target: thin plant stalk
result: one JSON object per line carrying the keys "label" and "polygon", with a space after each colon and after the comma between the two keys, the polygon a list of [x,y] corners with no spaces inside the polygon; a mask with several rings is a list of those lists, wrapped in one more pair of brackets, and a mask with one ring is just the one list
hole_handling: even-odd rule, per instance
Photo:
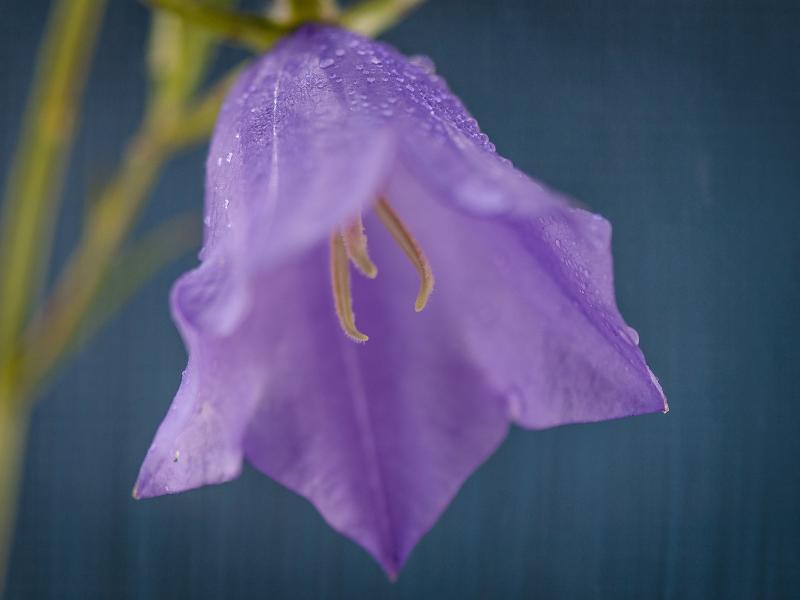
{"label": "thin plant stalk", "polygon": [[105,5],[105,0],[56,0],[49,21],[38,59],[34,83],[4,195],[4,210],[0,243],[0,288],[3,298],[0,308],[0,365],[7,361],[23,328],[26,317],[44,279],[44,266],[49,256],[61,190],[88,68]]}
{"label": "thin plant stalk", "polygon": [[18,498],[18,492],[24,456],[24,450],[28,427],[28,418],[26,410],[17,410],[5,403],[0,403],[0,593],[2,593],[8,566],[15,524],[15,517]]}

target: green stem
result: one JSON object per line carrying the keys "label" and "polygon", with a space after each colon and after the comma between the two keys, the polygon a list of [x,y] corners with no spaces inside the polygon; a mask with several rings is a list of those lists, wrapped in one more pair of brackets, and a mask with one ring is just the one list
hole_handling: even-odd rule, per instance
{"label": "green stem", "polygon": [[28,426],[27,413],[14,411],[11,406],[16,404],[11,402],[0,391],[0,596],[4,590],[11,549],[14,535],[16,507],[19,499],[19,489],[21,469],[24,455],[25,440]]}
{"label": "green stem", "polygon": [[199,142],[208,137],[231,78],[226,76],[201,98],[187,106],[180,118],[157,111],[145,118],[143,125],[129,144],[119,171],[102,192],[87,220],[82,239],[69,259],[44,307],[34,318],[26,334],[16,370],[18,374],[18,388],[27,396],[32,394],[72,345],[73,339],[84,321],[101,285],[146,200],[149,190],[167,159],[178,150]]}
{"label": "green stem", "polygon": [[226,9],[184,0],[145,0],[147,4],[157,9],[166,11],[176,15],[190,23],[204,27],[222,37],[239,43],[259,52],[266,50],[288,31],[287,27],[260,16],[240,13]]}
{"label": "green stem", "polygon": [[51,13],[43,44],[38,57],[36,75],[6,188],[0,245],[0,287],[4,298],[0,306],[0,363],[8,360],[13,352],[31,305],[44,279],[43,265],[49,254],[68,152],[72,141],[79,101],[85,83],[89,60],[105,6],[105,0],[57,0]]}
{"label": "green stem", "polygon": [[273,5],[272,10],[273,17],[282,22],[295,24],[308,21],[331,20],[335,18],[338,13],[338,8],[335,0],[276,0]]}
{"label": "green stem", "polygon": [[120,171],[104,190],[89,217],[81,241],[65,267],[44,309],[34,321],[23,351],[22,362],[24,371],[21,376],[26,391],[46,375],[71,341],[93,299],[102,279],[133,224],[150,188],[170,151],[162,136],[170,130],[160,123],[152,122],[141,129],[129,146]]}
{"label": "green stem", "polygon": [[[81,323],[79,329],[73,336],[72,344],[79,345],[91,337],[138,291],[144,287],[144,283],[163,267],[187,254],[190,250],[199,248],[202,228],[199,215],[193,211],[164,220],[142,236],[116,258],[106,277]],[[71,354],[69,345],[64,354]]]}
{"label": "green stem", "polygon": [[425,0],[364,0],[344,11],[340,17],[339,22],[342,26],[363,35],[372,37],[376,36],[398,22],[408,13],[423,3]]}

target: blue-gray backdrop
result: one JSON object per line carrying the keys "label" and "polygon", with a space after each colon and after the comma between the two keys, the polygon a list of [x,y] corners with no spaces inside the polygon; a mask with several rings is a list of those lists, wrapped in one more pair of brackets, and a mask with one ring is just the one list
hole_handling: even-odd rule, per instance
{"label": "blue-gray backdrop", "polygon": [[[189,258],[160,275],[63,374],[35,411],[10,578],[9,598],[693,598],[797,597],[800,591],[798,338],[800,334],[800,209],[800,4],[794,0],[617,0],[605,2],[570,0],[434,0],[386,37],[406,52],[429,54],[502,152],[524,170],[586,202],[613,222],[618,298],[671,402],[672,413],[536,433],[514,430],[499,452],[471,478],[441,520],[413,553],[397,584],[391,585],[363,550],[331,531],[310,505],[250,469],[235,483],[137,504],[129,495],[140,462],[177,386],[186,355],[168,315],[166,300],[171,279],[194,262]],[[95,62],[55,254],[61,260],[77,235],[83,196],[107,174],[141,111],[147,12],[132,0],[112,0]],[[4,0],[0,7],[0,165],[10,158],[48,2]],[[174,161],[157,187],[146,222],[202,204],[202,149]]]}

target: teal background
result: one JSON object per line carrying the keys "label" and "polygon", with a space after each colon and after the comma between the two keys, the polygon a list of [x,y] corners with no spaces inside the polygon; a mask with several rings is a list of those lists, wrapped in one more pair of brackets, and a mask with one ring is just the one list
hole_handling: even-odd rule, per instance
{"label": "teal background", "polygon": [[[70,366],[35,410],[8,595],[13,599],[110,598],[787,598],[800,596],[800,396],[796,382],[800,353],[800,208],[800,4],[795,1],[726,0],[491,1],[433,0],[385,37],[406,52],[428,54],[503,153],[525,171],[581,200],[613,221],[618,300],[624,316],[641,333],[642,345],[670,400],[671,413],[535,433],[515,430],[498,452],[468,482],[437,525],[415,550],[398,582],[391,586],[365,552],[329,529],[309,504],[250,469],[233,484],[137,503],[129,495],[141,460],[177,386],[186,355],[166,310],[170,281],[195,261],[190,257],[161,274]],[[79,231],[83,198],[111,169],[141,110],[147,11],[134,1],[112,0],[92,75],[56,248],[57,262],[63,259]],[[2,1],[0,11],[0,166],[9,163],[48,1]],[[202,204],[202,149],[175,160],[158,185],[144,223]]]}

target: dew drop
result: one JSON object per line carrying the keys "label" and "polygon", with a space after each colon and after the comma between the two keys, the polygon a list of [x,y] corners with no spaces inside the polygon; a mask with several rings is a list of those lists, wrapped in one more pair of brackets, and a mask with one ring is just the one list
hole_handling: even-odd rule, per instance
{"label": "dew drop", "polygon": [[322,59],[319,64],[320,67],[324,69],[330,67],[335,63],[334,59],[330,58],[325,58],[327,59]]}
{"label": "dew drop", "polygon": [[340,48],[335,51],[335,55],[339,57],[344,56],[346,52],[344,49]]}
{"label": "dew drop", "polygon": [[432,59],[427,56],[423,55],[415,55],[410,58],[410,62],[415,65],[419,67],[423,70],[429,75],[434,74],[436,69],[435,64]]}

